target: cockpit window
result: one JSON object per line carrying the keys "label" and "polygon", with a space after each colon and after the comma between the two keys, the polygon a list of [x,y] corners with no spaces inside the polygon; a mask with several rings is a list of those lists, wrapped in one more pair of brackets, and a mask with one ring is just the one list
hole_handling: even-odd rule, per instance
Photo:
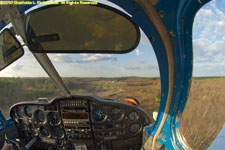
{"label": "cockpit window", "polygon": [[224,44],[225,34],[225,12],[222,2],[216,0],[209,3],[202,8],[197,14],[195,18],[193,29],[193,43],[194,59],[192,84],[186,107],[183,114],[181,122],[181,131],[190,147],[193,149],[200,150],[209,148],[210,150],[223,149],[224,147],[224,143],[217,144],[212,142],[218,138],[224,141],[224,137],[216,137],[225,123],[225,110],[224,112],[225,104],[225,77],[224,79],[225,73],[224,69],[225,61]]}
{"label": "cockpit window", "polygon": [[[124,100],[131,97],[136,99],[140,102],[140,106],[152,117],[153,112],[158,112],[160,101],[160,93],[161,89],[160,82],[158,64],[153,49],[146,36],[142,31],[140,45],[132,52],[125,54],[47,54],[72,94],[77,94],[92,93],[105,99],[110,100],[114,100],[122,102],[127,102]],[[48,97],[50,99],[53,97],[61,94],[57,88],[49,78],[26,47],[25,48],[25,56],[1,72],[0,73],[1,92],[3,113],[4,113],[9,117],[8,111],[11,105],[17,102],[26,101],[32,101],[38,98]]]}
{"label": "cockpit window", "polygon": [[122,102],[126,102],[125,99],[132,97],[137,99],[140,103],[140,107],[144,108],[148,113],[151,118],[154,111],[158,112],[160,101],[160,96],[161,88],[160,84],[159,71],[157,61],[153,50],[149,42],[142,32],[142,37],[139,46],[133,51],[127,54],[117,55],[119,54],[80,54],[76,55],[66,54],[48,54],[53,63],[63,78],[67,86],[72,93],[80,94],[89,93],[93,93],[105,99],[118,101]]}
{"label": "cockpit window", "polygon": [[[12,123],[18,132],[18,137],[24,146],[19,141],[18,146],[25,147],[33,146],[38,149],[45,147],[52,149],[116,149],[120,150],[127,149],[141,149],[144,130],[145,127],[150,126],[154,123],[153,114],[157,114],[160,103],[161,89],[158,64],[152,47],[147,38],[135,23],[128,19],[135,26],[130,26],[124,22],[120,21],[118,16],[100,14],[97,18],[92,20],[92,15],[96,16],[96,12],[91,11],[92,7],[87,6],[90,8],[85,13],[81,10],[73,13],[72,18],[68,13],[67,15],[72,22],[61,22],[57,23],[60,16],[56,14],[56,22],[50,21],[46,18],[42,21],[47,24],[54,24],[60,32],[47,34],[55,28],[47,28],[39,26],[40,19],[35,20],[28,14],[25,21],[26,39],[26,44],[24,57],[0,73],[0,79],[1,109],[8,120],[9,124]],[[81,30],[86,24],[81,24],[75,32],[70,31],[71,25],[79,23],[78,19],[72,20],[74,15],[82,18],[82,13],[87,14],[89,19],[85,18],[83,22],[90,23],[86,26],[89,30],[93,25],[94,30],[92,32]],[[83,35],[92,39],[94,37],[101,41],[96,45],[85,38],[81,39]],[[81,47],[74,55],[71,49],[71,45]],[[69,50],[63,54],[51,47],[60,49],[64,47]],[[63,29],[66,23],[69,23],[66,37]],[[31,53],[34,49],[41,50],[45,54]],[[112,28],[107,28],[107,22],[108,18]],[[62,9],[65,13],[70,12],[70,7],[66,6],[69,11]],[[51,13],[55,15],[58,11],[54,9]],[[52,49],[55,54],[51,54],[47,51]],[[47,16],[43,14],[37,17],[43,18]],[[78,36],[75,40],[70,34]],[[89,46],[93,48],[93,52],[88,49]],[[105,24],[106,28],[100,28]],[[63,19],[66,17],[60,14]],[[48,31],[43,34],[42,31]],[[125,34],[119,34],[125,31]],[[90,38],[87,33],[91,34]],[[127,144],[123,144],[125,140]]]}

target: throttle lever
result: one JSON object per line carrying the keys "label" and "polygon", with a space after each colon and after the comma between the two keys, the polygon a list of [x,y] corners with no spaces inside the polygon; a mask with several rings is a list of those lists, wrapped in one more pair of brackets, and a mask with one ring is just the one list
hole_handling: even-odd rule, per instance
{"label": "throttle lever", "polygon": [[28,143],[27,145],[26,143],[25,150],[29,150],[37,140],[37,137],[36,137],[32,138],[33,139],[29,142]]}
{"label": "throttle lever", "polygon": [[28,145],[27,143],[25,147],[20,144],[19,143],[19,142],[12,140],[8,138],[7,137],[5,134],[5,141],[8,143],[10,143],[16,146],[18,148],[16,149],[23,150],[29,150],[37,140],[37,137],[32,138],[32,139],[29,143],[28,141]]}

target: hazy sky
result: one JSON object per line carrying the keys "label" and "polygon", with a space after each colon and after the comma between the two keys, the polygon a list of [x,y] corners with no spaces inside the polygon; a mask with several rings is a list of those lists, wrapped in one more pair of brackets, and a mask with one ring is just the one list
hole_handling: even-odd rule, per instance
{"label": "hazy sky", "polygon": [[[48,54],[48,55],[57,69],[60,75],[66,77],[108,77],[131,76],[137,76],[154,77],[159,76],[159,72],[155,55],[152,48],[145,35],[142,33],[140,45],[135,50],[127,54],[120,55],[104,54]],[[193,33],[194,57],[194,76],[225,76],[225,6],[225,0],[217,0],[209,3],[200,10],[196,16],[194,24]],[[4,70],[0,72],[0,76],[29,77],[42,77],[47,75],[36,61],[27,48],[25,48],[25,55],[13,64]]]}

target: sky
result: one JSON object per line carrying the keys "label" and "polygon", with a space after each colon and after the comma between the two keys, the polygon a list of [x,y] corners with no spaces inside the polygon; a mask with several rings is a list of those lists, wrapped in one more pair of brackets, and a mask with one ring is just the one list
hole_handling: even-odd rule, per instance
{"label": "sky", "polygon": [[214,0],[205,5],[197,14],[194,21],[193,34],[193,38],[194,60],[194,64],[193,75],[196,76],[225,76],[225,21],[225,1],[223,0]]}
{"label": "sky", "polygon": [[[141,40],[137,48],[128,54],[117,55],[119,54],[48,54],[53,63],[61,76],[66,77],[112,77],[131,76],[154,77],[159,77],[159,71],[157,61],[152,47],[144,33],[141,30]],[[225,0],[214,0],[203,7],[196,15],[193,28],[193,38],[194,60],[194,65],[193,76],[225,76],[225,50],[223,49],[225,46]],[[0,76],[5,77],[47,77],[47,74],[46,74],[26,47],[25,48],[25,55],[4,70],[0,72]]]}
{"label": "sky", "polygon": [[224,125],[220,131],[216,138],[213,142],[208,148],[207,150],[223,150],[225,145],[224,140],[225,142],[225,123]]}

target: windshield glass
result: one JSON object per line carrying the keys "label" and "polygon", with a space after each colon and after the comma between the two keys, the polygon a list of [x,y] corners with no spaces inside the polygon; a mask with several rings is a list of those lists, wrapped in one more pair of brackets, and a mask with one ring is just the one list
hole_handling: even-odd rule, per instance
{"label": "windshield glass", "polygon": [[[112,99],[123,102],[128,97],[133,97],[139,100],[143,109],[148,112],[149,116],[151,117],[153,112],[158,111],[160,100],[160,84],[158,64],[153,50],[147,38],[142,32],[140,45],[133,51],[126,54],[47,54],[72,94],[77,94],[92,93],[105,99]],[[26,46],[25,49],[25,53],[23,57],[7,68],[0,72],[0,84],[1,104],[1,109],[8,118],[8,113],[10,106],[18,102],[25,101],[30,101],[37,100],[37,98],[47,97],[49,100],[55,96],[63,95],[60,91],[43,70]]]}
{"label": "windshield glass", "polygon": [[[181,132],[187,142],[192,149],[199,150],[205,149],[216,150],[225,148],[225,143],[221,141],[225,141],[225,137],[223,136],[225,133],[225,110],[224,112],[225,104],[225,74],[224,65],[225,59],[224,47],[225,43],[224,38],[225,40],[225,26],[220,26],[223,24],[225,25],[225,12],[224,7],[220,7],[224,4],[217,0],[206,4],[205,6],[200,9],[196,15],[193,26],[193,57],[194,55],[193,64],[193,73],[192,84],[189,95],[188,99],[181,121]],[[211,23],[206,23],[209,19]]]}

